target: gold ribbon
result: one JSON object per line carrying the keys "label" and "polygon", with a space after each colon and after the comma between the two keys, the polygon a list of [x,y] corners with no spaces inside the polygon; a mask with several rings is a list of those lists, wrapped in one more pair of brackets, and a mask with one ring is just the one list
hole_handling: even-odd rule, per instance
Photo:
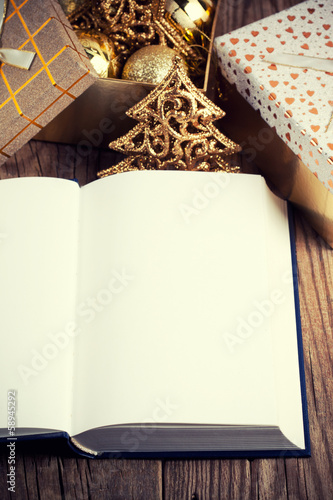
{"label": "gold ribbon", "polygon": [[[34,52],[20,50],[9,48],[0,48],[0,62],[23,69],[29,70],[35,56]],[[8,0],[0,0],[0,39],[2,32],[6,15]]]}
{"label": "gold ribbon", "polygon": [[288,66],[294,67],[305,68],[332,73],[333,73],[333,60],[316,57],[298,55],[294,54],[286,53],[280,53],[273,55],[272,53],[269,57],[269,59],[265,59],[266,62]]}
{"label": "gold ribbon", "polygon": [[[278,64],[291,67],[304,68],[331,73],[333,73],[333,60],[316,57],[306,56],[287,53],[279,53],[274,55],[270,55],[269,59],[263,60],[268,63]],[[333,130],[332,123],[333,125],[333,113],[332,113],[328,124],[326,127],[326,133]]]}

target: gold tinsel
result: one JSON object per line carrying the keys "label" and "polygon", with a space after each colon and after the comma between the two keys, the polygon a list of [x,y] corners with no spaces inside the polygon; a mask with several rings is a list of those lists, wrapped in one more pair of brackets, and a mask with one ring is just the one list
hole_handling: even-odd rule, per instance
{"label": "gold tinsel", "polygon": [[139,122],[136,126],[125,135],[109,144],[110,148],[130,156],[118,164],[98,173],[98,177],[103,177],[111,174],[134,170],[155,169],[170,169],[216,171],[222,170],[230,172],[237,172],[240,168],[231,165],[230,156],[240,150],[239,146],[229,139],[216,128],[212,122],[223,117],[226,113],[213,103],[196,88],[184,71],[179,57],[175,57],[173,67],[160,84],[141,101],[128,110],[126,114]]}

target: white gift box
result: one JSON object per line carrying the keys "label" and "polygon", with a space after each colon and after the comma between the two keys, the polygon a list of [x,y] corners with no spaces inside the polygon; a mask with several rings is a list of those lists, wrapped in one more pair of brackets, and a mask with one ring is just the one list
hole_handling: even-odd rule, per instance
{"label": "white gift box", "polygon": [[[279,189],[279,170],[281,170],[282,194],[302,207],[316,220],[312,221],[317,230],[326,238],[329,243],[333,244],[333,81],[333,3],[328,0],[308,0],[291,8],[224,35],[215,39],[215,46],[222,75],[259,115],[282,141],[269,140],[269,134],[261,132],[265,150],[264,161],[276,161],[276,167],[268,166],[267,175]],[[249,135],[253,130],[250,122],[243,129],[245,136],[231,137],[246,146],[250,147]],[[283,159],[285,150],[281,141],[289,148],[295,157],[289,165]],[[259,165],[265,173],[259,144],[256,151]],[[222,105],[227,112],[225,120],[226,125],[234,108],[227,109]],[[290,182],[286,188],[286,168],[289,168]],[[309,176],[304,170],[305,166],[313,175]],[[280,159],[275,157],[281,149]]]}

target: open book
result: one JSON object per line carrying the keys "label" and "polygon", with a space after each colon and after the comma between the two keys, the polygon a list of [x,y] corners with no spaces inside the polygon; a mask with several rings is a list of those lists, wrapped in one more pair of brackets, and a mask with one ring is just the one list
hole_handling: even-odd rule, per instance
{"label": "open book", "polygon": [[[302,351],[294,257],[291,251],[287,205],[270,192],[262,177],[256,175],[173,171],[139,171],[106,177],[81,188],[73,181],[49,178],[20,178],[0,181],[0,312],[2,392],[0,416],[3,440],[58,435],[61,430],[76,448],[93,456],[266,456],[309,455],[309,447]],[[11,406],[7,406],[6,393],[13,397]]]}

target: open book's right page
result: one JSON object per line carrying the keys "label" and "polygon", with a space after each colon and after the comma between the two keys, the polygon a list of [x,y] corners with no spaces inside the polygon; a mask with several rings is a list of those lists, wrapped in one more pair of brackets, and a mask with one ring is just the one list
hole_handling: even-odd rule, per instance
{"label": "open book's right page", "polygon": [[[298,361],[298,356],[303,357],[301,337],[301,323],[297,324],[296,318],[298,311],[297,268],[292,266],[292,239],[295,234],[289,234],[287,204],[273,194],[270,190],[265,188],[266,206],[267,251],[269,266],[269,292],[271,299],[270,304],[264,303],[261,312],[269,317],[273,343],[274,365],[275,371],[276,395],[278,403],[278,422],[282,431],[289,440],[301,448],[305,447],[303,421],[303,412],[300,379],[300,368],[303,368],[303,360],[300,367]],[[300,331],[297,336],[297,327]]]}
{"label": "open book's right page", "polygon": [[[281,369],[281,356],[288,352],[284,379],[288,380],[289,367],[296,382],[282,388],[288,393],[287,400],[300,401],[296,335],[291,283],[287,284],[288,298],[280,282],[291,274],[291,265],[287,223],[284,204],[268,194],[264,180],[260,176],[194,172],[141,171],[111,176],[88,185],[81,190],[79,288],[77,313],[81,331],[77,338],[74,377],[75,390],[72,435],[102,425],[146,422],[212,424],[279,425],[281,405],[285,405],[277,371]],[[283,315],[288,332],[280,338],[283,343],[275,353],[281,323],[277,319],[286,301],[290,302]],[[298,412],[296,426],[301,428],[302,415]],[[275,265],[276,269],[273,277],[270,272]]]}

